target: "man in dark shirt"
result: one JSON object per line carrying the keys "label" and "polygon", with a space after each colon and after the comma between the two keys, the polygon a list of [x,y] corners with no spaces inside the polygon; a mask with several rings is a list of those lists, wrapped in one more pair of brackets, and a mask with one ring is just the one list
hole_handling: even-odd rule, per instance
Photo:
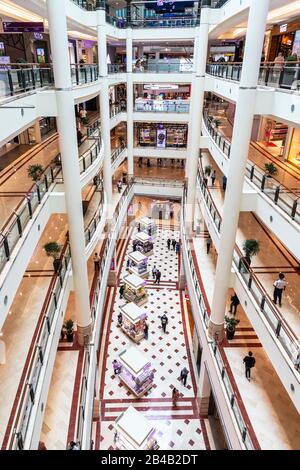
{"label": "man in dark shirt", "polygon": [[168,318],[165,313],[161,318],[161,322],[162,328],[164,332],[165,334],[166,332],[166,327],[168,323]]}
{"label": "man in dark shirt", "polygon": [[245,365],[245,375],[249,382],[250,382],[251,370],[251,368],[253,368],[256,362],[255,357],[254,359],[253,354],[250,350],[247,357],[246,355],[243,360],[243,361]]}

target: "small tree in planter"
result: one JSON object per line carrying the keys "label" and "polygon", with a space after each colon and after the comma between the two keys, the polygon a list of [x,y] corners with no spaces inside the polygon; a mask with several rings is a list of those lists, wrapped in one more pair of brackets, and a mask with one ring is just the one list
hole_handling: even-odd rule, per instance
{"label": "small tree in planter", "polygon": [[204,169],[204,173],[206,176],[210,176],[212,170],[212,166],[210,165],[206,165]]}
{"label": "small tree in planter", "polygon": [[34,165],[30,165],[27,170],[28,174],[28,175],[32,180],[36,182],[37,181],[40,179],[44,171],[44,169],[42,165],[38,164],[32,164]]}
{"label": "small tree in planter", "polygon": [[44,244],[44,249],[47,255],[47,256],[51,256],[53,259],[54,260],[53,263],[54,270],[56,274],[59,273],[59,272],[61,268],[61,261],[59,258],[60,253],[61,249],[59,245],[55,242],[50,242],[45,245]]}
{"label": "small tree in planter", "polygon": [[226,335],[228,340],[232,340],[234,338],[236,327],[240,322],[240,320],[236,319],[237,318],[225,316],[226,330]]}
{"label": "small tree in planter", "polygon": [[275,176],[278,172],[277,168],[276,167],[273,163],[265,163],[265,172],[267,177]]}
{"label": "small tree in planter", "polygon": [[64,328],[66,332],[67,341],[69,342],[73,342],[74,328],[74,323],[72,319],[70,319],[66,321],[64,325]]}
{"label": "small tree in planter", "polygon": [[252,257],[259,253],[260,249],[260,245],[258,241],[254,239],[247,239],[249,240],[245,240],[243,246],[243,250],[245,255],[245,259],[250,267],[251,264],[251,261]]}

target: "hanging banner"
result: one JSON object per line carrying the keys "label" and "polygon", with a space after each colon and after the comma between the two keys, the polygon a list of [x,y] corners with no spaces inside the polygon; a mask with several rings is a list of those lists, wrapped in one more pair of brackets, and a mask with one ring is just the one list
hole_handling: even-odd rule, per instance
{"label": "hanging banner", "polygon": [[158,129],[157,132],[157,148],[166,148],[166,129]]}

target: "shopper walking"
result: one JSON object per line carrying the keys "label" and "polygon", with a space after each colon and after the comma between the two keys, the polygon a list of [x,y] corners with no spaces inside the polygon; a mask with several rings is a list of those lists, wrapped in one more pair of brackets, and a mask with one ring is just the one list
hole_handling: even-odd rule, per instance
{"label": "shopper walking", "polygon": [[245,375],[249,382],[250,382],[251,374],[251,367],[252,369],[255,365],[256,361],[251,351],[249,351],[247,356],[244,357],[243,362],[245,365]]}
{"label": "shopper walking", "polygon": [[155,284],[158,283],[156,284],[160,284],[161,277],[161,273],[158,269],[156,272]]}
{"label": "shopper walking", "polygon": [[123,317],[121,312],[119,312],[118,317],[118,326],[121,327],[123,322]]}
{"label": "shopper walking", "polygon": [[233,296],[231,296],[231,302],[230,306],[229,313],[233,314],[235,316],[237,311],[237,307],[240,303],[238,298],[236,294],[235,292]]}
{"label": "shopper walking", "polygon": [[144,337],[147,341],[148,337],[149,327],[147,323],[145,321],[144,326]]}
{"label": "shopper walking", "polygon": [[211,175],[211,180],[212,186],[214,186],[216,178],[216,170],[213,170],[212,174]]}
{"label": "shopper walking", "polygon": [[119,180],[117,184],[118,193],[121,193],[122,189],[122,182]]}
{"label": "shopper walking", "polygon": [[116,375],[120,373],[122,367],[120,363],[115,359],[112,364],[113,366],[115,376]]}
{"label": "shopper walking", "polygon": [[168,318],[165,313],[161,318],[161,322],[162,328],[164,333],[166,333],[166,329],[168,322]]}
{"label": "shopper walking", "polygon": [[180,376],[180,381],[184,384],[182,385],[186,386],[187,379],[189,372],[187,368],[185,366],[181,371]]}
{"label": "shopper walking", "polygon": [[206,241],[207,250],[207,254],[209,254],[212,242],[212,240],[210,236],[209,235]]}
{"label": "shopper walking", "polygon": [[175,251],[176,247],[176,240],[174,239],[173,238],[172,243],[173,251]]}
{"label": "shopper walking", "polygon": [[152,270],[152,273],[153,279],[156,279],[157,268],[155,264]]}
{"label": "shopper walking", "polygon": [[282,294],[285,289],[286,289],[287,283],[285,280],[285,276],[284,273],[280,272],[278,276],[278,278],[274,283],[274,288],[273,299],[276,306],[277,303],[277,299],[280,307],[282,306]]}
{"label": "shopper walking", "polygon": [[176,251],[176,255],[178,255],[180,251],[180,245],[178,241],[176,244],[175,251]]}
{"label": "shopper walking", "polygon": [[119,295],[120,297],[118,298],[122,299],[124,298],[125,286],[126,285],[121,285],[119,289]]}
{"label": "shopper walking", "polygon": [[172,391],[172,400],[173,406],[177,407],[177,403],[180,397],[180,393],[179,392],[177,388],[176,390],[175,386]]}
{"label": "shopper walking", "polygon": [[170,251],[171,244],[171,240],[172,239],[168,238],[167,243],[168,250]]}
{"label": "shopper walking", "polygon": [[224,192],[226,191],[227,183],[227,177],[224,175],[222,179],[222,187]]}
{"label": "shopper walking", "polygon": [[95,272],[100,271],[100,258],[98,254],[99,253],[95,253],[94,256],[93,261],[94,259],[94,268]]}

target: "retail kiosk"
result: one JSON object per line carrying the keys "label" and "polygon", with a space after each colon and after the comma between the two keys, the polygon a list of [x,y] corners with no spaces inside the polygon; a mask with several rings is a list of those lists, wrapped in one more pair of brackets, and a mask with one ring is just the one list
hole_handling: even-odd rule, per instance
{"label": "retail kiosk", "polygon": [[142,217],[138,222],[138,223],[140,226],[140,230],[145,233],[152,236],[156,234],[157,230],[156,224],[154,220],[153,219],[146,217]]}
{"label": "retail kiosk", "polygon": [[135,236],[133,242],[133,246],[135,246],[137,251],[138,250],[147,256],[151,256],[153,253],[153,249],[154,247],[152,237],[144,232],[138,232]]}
{"label": "retail kiosk", "polygon": [[147,314],[139,307],[133,302],[120,306],[120,311],[122,315],[122,324],[121,329],[134,341],[138,343],[144,338],[144,331],[145,321],[147,318]]}
{"label": "retail kiosk", "polygon": [[145,287],[146,283],[146,280],[134,274],[131,274],[124,277],[123,281],[125,285],[124,298],[129,302],[133,302],[137,305],[140,306],[147,302],[148,298],[147,291]]}
{"label": "retail kiosk", "polygon": [[148,264],[148,258],[146,255],[139,251],[134,251],[129,254],[129,262],[128,271],[133,274],[137,275],[143,278],[148,278],[149,276],[149,272],[147,264]]}
{"label": "retail kiosk", "polygon": [[141,397],[153,387],[154,374],[152,370],[151,364],[146,356],[140,352],[140,350],[136,346],[132,346],[128,349],[119,354],[119,361],[121,365],[121,371],[118,376],[119,378],[136,397]]}
{"label": "retail kiosk", "polygon": [[132,406],[131,406],[117,418],[114,424],[115,434],[115,446],[117,450],[158,450],[159,447],[155,438],[155,429],[147,418],[146,418]]}

